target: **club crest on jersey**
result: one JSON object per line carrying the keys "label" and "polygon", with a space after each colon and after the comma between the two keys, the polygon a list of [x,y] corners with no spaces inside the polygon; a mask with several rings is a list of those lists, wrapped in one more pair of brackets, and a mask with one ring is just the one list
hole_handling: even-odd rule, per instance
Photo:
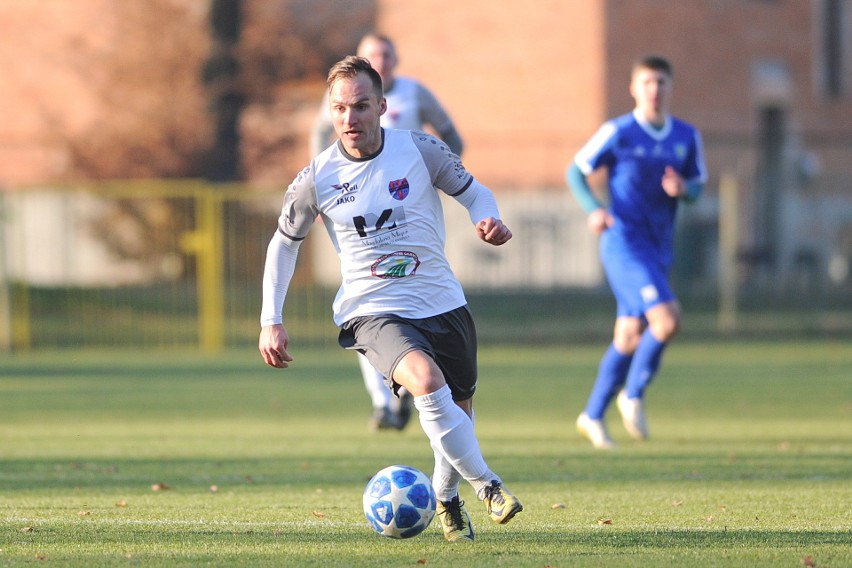
{"label": "club crest on jersey", "polygon": [[404,200],[408,196],[410,187],[409,188],[409,183],[405,177],[401,179],[392,181],[389,183],[388,190],[392,197],[397,200]]}
{"label": "club crest on jersey", "polygon": [[414,275],[420,264],[420,260],[415,253],[408,251],[397,251],[382,256],[371,265],[371,271],[373,276],[384,279],[396,279],[403,278]]}

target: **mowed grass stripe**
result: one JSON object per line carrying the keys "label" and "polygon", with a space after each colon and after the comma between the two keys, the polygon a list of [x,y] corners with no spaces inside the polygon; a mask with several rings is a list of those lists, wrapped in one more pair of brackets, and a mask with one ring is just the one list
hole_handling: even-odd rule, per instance
{"label": "mowed grass stripe", "polygon": [[476,399],[477,429],[486,458],[524,502],[526,510],[507,526],[492,525],[466,485],[462,491],[478,534],[474,547],[449,546],[436,525],[411,541],[392,541],[374,536],[360,512],[362,489],[373,472],[393,462],[432,470],[428,442],[415,423],[403,433],[367,433],[369,405],[353,356],[341,350],[305,351],[295,348],[296,365],[284,372],[267,369],[253,352],[235,352],[212,358],[190,353],[56,352],[0,358],[0,566],[30,565],[40,560],[57,565],[104,566],[414,566],[422,563],[453,566],[798,566],[810,561],[819,566],[852,566],[852,488],[852,345],[843,341],[673,343],[647,402],[652,439],[640,445],[626,437],[614,412],[608,418],[619,449],[611,454],[594,451],[573,432],[573,422],[585,401],[603,346],[482,348],[480,386]]}

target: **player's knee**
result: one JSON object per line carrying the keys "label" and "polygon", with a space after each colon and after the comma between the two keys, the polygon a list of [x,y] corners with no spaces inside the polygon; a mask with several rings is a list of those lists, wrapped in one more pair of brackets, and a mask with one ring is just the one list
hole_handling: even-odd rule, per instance
{"label": "player's knee", "polygon": [[405,355],[394,371],[394,380],[406,388],[414,397],[435,392],[446,384],[443,374],[431,358],[427,355],[418,351],[412,351]]}
{"label": "player's knee", "polygon": [[613,342],[616,349],[621,353],[627,355],[634,353],[638,346],[644,327],[639,318],[625,317],[621,317],[617,319],[614,329]]}
{"label": "player's knee", "polygon": [[648,324],[651,332],[658,341],[666,342],[673,338],[678,332],[680,328],[680,319],[676,313],[670,313],[656,319]]}
{"label": "player's knee", "polygon": [[629,355],[635,352],[639,342],[640,337],[639,333],[627,332],[622,331],[615,334],[613,340],[613,344],[618,352],[627,355]]}

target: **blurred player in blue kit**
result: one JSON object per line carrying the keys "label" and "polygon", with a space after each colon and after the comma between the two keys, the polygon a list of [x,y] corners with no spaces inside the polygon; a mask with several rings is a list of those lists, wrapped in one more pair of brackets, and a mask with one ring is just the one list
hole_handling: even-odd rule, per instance
{"label": "blurred player in blue kit", "polygon": [[387,110],[380,76],[365,58],[349,56],[332,67],[328,76],[329,107],[338,141],[313,158],[288,187],[277,227],[268,247],[264,274],[259,349],[267,365],[286,369],[294,359],[288,352],[289,335],[283,323],[282,311],[300,246],[316,219],[321,218],[339,256],[342,281],[332,306],[341,346],[367,356],[370,364],[380,371],[394,391],[404,387],[412,396],[422,429],[429,440],[436,463],[432,479],[438,501],[436,513],[448,541],[473,541],[474,531],[458,490],[462,478],[472,486],[494,523],[505,524],[524,508],[484,461],[474,429],[473,399],[478,379],[476,330],[464,293],[446,258],[443,210],[439,190],[467,208],[476,236],[485,243],[498,247],[511,240],[512,232],[502,223],[493,193],[466,171],[458,156],[437,138],[423,132],[383,128],[379,119]]}
{"label": "blurred player in blue kit", "polygon": [[[410,130],[422,130],[427,126],[433,130],[457,156],[462,156],[463,142],[450,117],[434,95],[421,83],[411,78],[396,75],[395,71],[399,61],[395,46],[389,37],[375,33],[370,33],[362,37],[357,47],[356,55],[366,58],[381,77],[388,110],[380,117],[381,127]],[[358,359],[366,389],[371,399],[373,410],[369,423],[370,430],[402,430],[408,424],[411,414],[411,395],[404,389],[395,397],[385,384],[385,377],[370,365],[365,356],[359,354]],[[326,92],[311,134],[311,155],[317,155],[336,139],[328,104],[328,94]]]}
{"label": "blurred player in blue kit", "polygon": [[[624,426],[631,437],[642,440],[649,436],[644,405],[646,390],[659,368],[664,349],[679,330],[681,315],[679,303],[669,283],[668,274],[672,263],[676,211],[680,201],[692,202],[700,196],[707,178],[700,135],[696,128],[668,114],[674,76],[670,63],[664,58],[652,55],[640,59],[633,65],[629,89],[635,103],[634,111],[606,122],[577,154],[565,174],[572,193],[586,212],[589,230],[600,236],[600,256],[607,279],[616,299],[617,311],[612,342],[600,361],[597,377],[583,413],[577,418],[576,429],[598,449],[611,449],[614,444],[606,429],[604,414],[615,397]],[[602,205],[591,189],[586,176],[605,168],[609,183],[609,206]]]}

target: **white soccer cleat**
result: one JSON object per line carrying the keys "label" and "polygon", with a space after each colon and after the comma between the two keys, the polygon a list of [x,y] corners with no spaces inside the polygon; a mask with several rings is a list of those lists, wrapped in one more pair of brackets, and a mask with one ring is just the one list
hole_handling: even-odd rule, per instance
{"label": "white soccer cleat", "polygon": [[648,429],[644,409],[644,404],[642,399],[634,399],[628,398],[626,391],[622,390],[617,397],[617,406],[621,414],[624,427],[632,438],[639,440],[644,440],[648,438]]}
{"label": "white soccer cleat", "polygon": [[577,431],[591,442],[595,448],[608,450],[614,448],[615,444],[609,436],[607,432],[606,427],[603,420],[597,420],[591,419],[584,411],[578,418],[576,424]]}

